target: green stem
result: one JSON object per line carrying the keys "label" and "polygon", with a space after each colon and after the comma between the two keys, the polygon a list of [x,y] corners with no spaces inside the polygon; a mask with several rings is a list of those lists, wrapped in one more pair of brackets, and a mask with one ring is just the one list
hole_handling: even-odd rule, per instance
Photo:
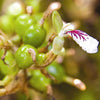
{"label": "green stem", "polygon": [[86,90],[86,86],[81,80],[67,76],[64,77],[64,82],[68,83],[69,84],[74,86],[82,91]]}
{"label": "green stem", "polygon": [[6,89],[4,88],[2,89],[0,89],[0,96],[2,96],[6,93]]}
{"label": "green stem", "polygon": [[44,13],[43,17],[40,21],[40,25],[42,26],[46,18],[47,18],[51,15],[53,11],[58,10],[61,8],[61,3],[59,2],[54,2],[50,4],[47,9]]}
{"label": "green stem", "polygon": [[8,84],[13,78],[13,76],[12,75],[8,75],[4,77],[3,80],[0,81],[0,86],[4,86]]}
{"label": "green stem", "polygon": [[52,50],[52,49],[47,53],[46,53],[45,57],[46,57],[44,61],[44,62],[41,63],[41,64],[38,62],[36,62],[35,66],[34,64],[30,67],[33,69],[34,69],[36,65],[36,67],[42,69],[46,67],[46,66],[50,64],[56,59],[57,55],[54,54]]}

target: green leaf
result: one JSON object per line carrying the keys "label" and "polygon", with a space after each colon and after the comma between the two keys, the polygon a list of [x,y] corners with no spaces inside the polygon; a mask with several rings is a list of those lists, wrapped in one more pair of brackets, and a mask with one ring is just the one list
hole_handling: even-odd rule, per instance
{"label": "green leaf", "polygon": [[54,11],[52,15],[52,21],[54,29],[57,34],[61,31],[63,24],[62,19],[60,15],[57,11]]}

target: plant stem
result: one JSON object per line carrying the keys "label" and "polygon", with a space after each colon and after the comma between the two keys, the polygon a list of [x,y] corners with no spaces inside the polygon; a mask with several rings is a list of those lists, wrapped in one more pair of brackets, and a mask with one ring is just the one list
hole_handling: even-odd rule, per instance
{"label": "plant stem", "polygon": [[81,80],[77,79],[67,76],[64,77],[64,82],[68,83],[69,84],[74,86],[82,91],[86,90],[86,86]]}
{"label": "plant stem", "polygon": [[52,2],[44,13],[43,17],[40,21],[40,25],[42,26],[46,18],[49,18],[47,17],[51,15],[53,11],[58,10],[61,8],[61,3],[59,2],[53,2],[53,4]]}

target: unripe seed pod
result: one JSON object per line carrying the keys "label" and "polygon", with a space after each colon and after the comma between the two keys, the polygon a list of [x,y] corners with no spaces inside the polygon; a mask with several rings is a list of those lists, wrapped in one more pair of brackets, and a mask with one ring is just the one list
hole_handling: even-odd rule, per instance
{"label": "unripe seed pod", "polygon": [[37,59],[37,63],[41,64],[42,63],[44,62],[46,58],[46,54],[42,53],[40,53],[39,55],[38,53]]}
{"label": "unripe seed pod", "polygon": [[64,71],[63,66],[55,62],[52,63],[46,67],[46,69],[48,72],[48,73],[54,77],[56,77],[54,78],[58,81],[55,83],[59,83],[63,82],[63,78],[66,74],[65,73],[65,69]]}
{"label": "unripe seed pod", "polygon": [[26,31],[24,36],[23,37],[23,41],[25,44],[29,44],[37,48],[38,47],[44,42],[46,35],[46,33],[44,29],[40,26],[36,26],[32,29],[33,28],[30,28]]}
{"label": "unripe seed pod", "polygon": [[0,17],[0,27],[5,33],[10,35],[11,34],[13,33],[14,29],[14,27],[13,22],[14,22],[12,18],[10,16],[4,15]]}
{"label": "unripe seed pod", "polygon": [[50,86],[51,80],[43,75],[40,71],[41,70],[29,70],[29,74],[31,78],[30,78],[29,82],[30,86],[31,86],[37,90],[42,92],[46,92],[47,91],[47,87],[49,84]]}
{"label": "unripe seed pod", "polygon": [[28,28],[32,25],[34,24],[34,19],[32,18],[33,17],[27,14],[23,14],[25,15],[21,15],[18,17],[17,18],[15,22],[15,31],[20,37],[24,37],[23,36]]}
{"label": "unripe seed pod", "polygon": [[[3,75],[13,74],[17,72],[15,71],[18,71],[18,68],[16,67],[16,63],[13,53],[11,51],[7,51],[5,55],[5,57],[4,62],[1,58],[0,61],[0,69]],[[3,50],[2,48],[1,50]]]}
{"label": "unripe seed pod", "polygon": [[[18,67],[23,69],[26,68],[30,67],[34,62],[36,60],[33,58],[37,58],[37,52],[36,48],[33,47],[29,45],[24,45],[19,48],[18,49],[15,54],[15,56]],[[31,56],[31,51],[33,51],[32,55]],[[33,57],[32,58],[32,56],[33,56]],[[34,61],[33,62],[33,60],[34,60]]]}
{"label": "unripe seed pod", "polygon": [[25,12],[25,8],[23,4],[20,2],[15,2],[11,4],[8,8],[8,9],[7,13],[12,17],[16,17],[24,13]]}

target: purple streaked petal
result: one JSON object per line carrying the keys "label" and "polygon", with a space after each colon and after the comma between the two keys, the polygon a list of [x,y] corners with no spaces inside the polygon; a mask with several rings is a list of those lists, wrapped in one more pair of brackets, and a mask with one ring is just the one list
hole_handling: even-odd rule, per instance
{"label": "purple streaked petal", "polygon": [[86,33],[82,31],[78,30],[74,30],[72,31],[68,31],[64,34],[66,34],[70,35],[73,39],[74,40],[75,40],[77,44],[79,44],[82,49],[88,53],[96,53],[98,50],[98,48],[97,48],[99,44],[99,41],[94,38],[90,36]]}
{"label": "purple streaked petal", "polygon": [[72,31],[68,31],[64,34],[70,33],[73,38],[73,35],[78,39],[79,36],[79,39],[87,40],[85,39],[88,35],[84,32],[79,30],[74,30]]}

